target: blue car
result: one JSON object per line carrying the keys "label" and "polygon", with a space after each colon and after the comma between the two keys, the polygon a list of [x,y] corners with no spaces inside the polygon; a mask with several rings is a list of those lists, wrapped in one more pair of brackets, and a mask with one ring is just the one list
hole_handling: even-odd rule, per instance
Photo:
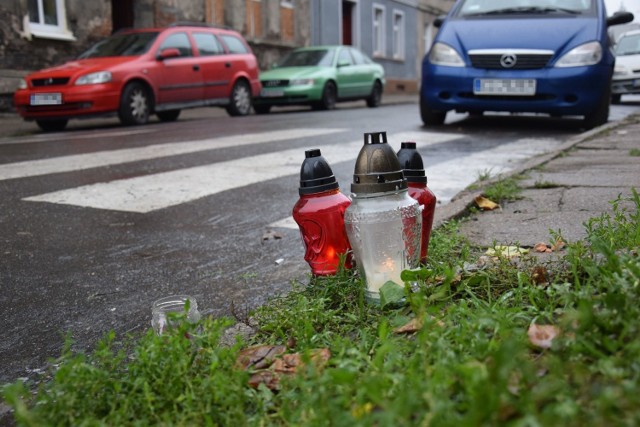
{"label": "blue car", "polygon": [[452,110],[479,115],[486,111],[545,113],[554,116],[582,116],[584,128],[592,128],[607,122],[611,95],[611,82],[615,59],[611,51],[607,31],[608,26],[626,23],[633,20],[632,13],[620,12],[607,19],[603,0],[457,0],[447,16],[436,21],[439,31],[430,50],[425,57],[422,66],[422,83],[420,93],[420,110],[422,120],[426,126],[443,124],[447,112]]}

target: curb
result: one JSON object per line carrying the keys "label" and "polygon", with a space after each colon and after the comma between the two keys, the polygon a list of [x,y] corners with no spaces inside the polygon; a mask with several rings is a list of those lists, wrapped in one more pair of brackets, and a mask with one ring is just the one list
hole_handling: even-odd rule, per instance
{"label": "curb", "polygon": [[436,208],[433,227],[438,227],[449,221],[461,218],[467,216],[474,203],[475,198],[482,195],[484,190],[488,187],[503,179],[518,175],[547,163],[558,157],[575,146],[601,133],[623,126],[630,120],[640,117],[640,113],[635,113],[621,120],[607,123],[598,127],[572,137],[552,152],[535,157],[527,161],[522,165],[508,172],[498,175],[487,180],[475,182],[468,187],[474,190],[465,189],[454,196],[448,204]]}

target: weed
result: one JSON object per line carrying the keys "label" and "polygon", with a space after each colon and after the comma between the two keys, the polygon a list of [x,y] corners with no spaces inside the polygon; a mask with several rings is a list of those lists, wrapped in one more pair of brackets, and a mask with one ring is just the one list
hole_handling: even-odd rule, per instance
{"label": "weed", "polygon": [[640,149],[638,149],[634,148],[629,151],[629,155],[632,156],[636,156],[634,157],[640,156]]}
{"label": "weed", "polygon": [[[458,224],[450,221],[432,232],[428,263],[419,270],[406,273],[419,283],[416,289],[407,288],[406,304],[389,311],[365,303],[362,282],[355,271],[341,270],[336,276],[311,278],[307,285],[298,284],[293,291],[266,304],[253,313],[260,329],[250,342],[238,341],[234,347],[217,345],[230,320],[206,318],[197,325],[185,323],[162,337],[149,333],[137,341],[130,339],[119,351],[114,349],[115,334],[108,334],[91,355],[73,354],[68,343],[50,382],[44,383],[32,399],[26,386],[19,382],[3,387],[4,399],[13,407],[18,425],[121,425],[320,426],[509,425],[638,425],[640,400],[640,303],[640,198],[634,190],[632,197],[612,200],[612,211],[586,222],[587,240],[568,243],[563,258],[545,267],[553,271],[547,284],[534,281],[530,271],[539,261],[525,256],[516,261],[502,255],[480,262],[481,248],[471,247],[458,231]],[[285,344],[290,352],[303,354],[320,347],[330,350],[330,361],[322,370],[309,363],[292,375],[283,376],[277,391],[264,386],[248,387],[248,374],[235,365],[240,348],[256,344]],[[548,348],[535,347],[526,334],[531,324],[553,325],[561,332]],[[419,319],[408,336],[394,330]]]}
{"label": "weed", "polygon": [[521,189],[518,182],[523,177],[517,176],[513,177],[509,177],[504,179],[500,179],[484,190],[484,195],[488,198],[498,203],[505,201],[512,201],[520,198]]}

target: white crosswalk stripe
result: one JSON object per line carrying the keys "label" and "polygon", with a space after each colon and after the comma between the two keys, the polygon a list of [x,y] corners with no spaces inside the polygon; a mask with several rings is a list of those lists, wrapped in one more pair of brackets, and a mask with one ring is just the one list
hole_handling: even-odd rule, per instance
{"label": "white crosswalk stripe", "polygon": [[228,147],[231,147],[289,139],[305,138],[342,132],[342,129],[293,129],[251,134],[172,143],[159,144],[140,147],[89,153],[13,163],[0,165],[0,180],[4,180],[83,170],[93,168],[153,159]]}
{"label": "white crosswalk stripe", "polygon": [[[503,144],[492,149],[472,153],[454,158],[455,159],[430,165],[426,162],[425,166],[428,179],[428,186],[435,194],[440,204],[447,203],[460,191],[478,180],[479,176],[486,173],[493,177],[511,170],[521,162],[540,154],[550,151],[558,144],[554,139],[534,138],[523,138],[508,144]],[[291,216],[269,224],[267,228],[281,228],[298,229],[297,225]],[[343,192],[348,193],[350,188],[344,184]],[[424,147],[426,144],[419,144],[418,148]],[[420,137],[413,139],[420,141]]]}
{"label": "white crosswalk stripe", "polygon": [[[30,197],[23,199],[29,201],[55,203],[129,212],[144,213],[188,202],[224,191],[268,180],[299,173],[301,161],[301,150],[297,148],[217,163],[127,179],[94,184]],[[340,143],[310,147],[319,148],[331,164],[355,160],[363,141],[359,139],[346,143]],[[422,133],[403,133],[394,135],[394,140],[401,141],[429,138],[429,145],[457,138],[457,135]],[[274,136],[272,140],[291,137],[292,131],[287,131],[284,136]],[[242,179],[237,179],[237,170],[243,170]],[[220,138],[215,146],[220,148]],[[314,130],[307,130],[306,135],[310,134]],[[305,134],[304,130],[294,131]],[[249,170],[245,165],[253,165]]]}

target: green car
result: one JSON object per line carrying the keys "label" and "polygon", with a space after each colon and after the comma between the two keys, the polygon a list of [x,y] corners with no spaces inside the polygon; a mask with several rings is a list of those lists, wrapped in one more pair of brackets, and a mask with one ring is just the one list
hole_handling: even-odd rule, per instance
{"label": "green car", "polygon": [[383,67],[373,61],[366,55],[357,49],[350,46],[316,46],[296,49],[289,53],[280,63],[270,70],[260,74],[262,89],[259,97],[254,100],[254,108],[257,114],[267,114],[273,106],[298,105],[311,105],[313,109],[326,110],[333,109],[337,102],[362,99],[366,101],[368,107],[376,107],[380,105],[385,81]]}

